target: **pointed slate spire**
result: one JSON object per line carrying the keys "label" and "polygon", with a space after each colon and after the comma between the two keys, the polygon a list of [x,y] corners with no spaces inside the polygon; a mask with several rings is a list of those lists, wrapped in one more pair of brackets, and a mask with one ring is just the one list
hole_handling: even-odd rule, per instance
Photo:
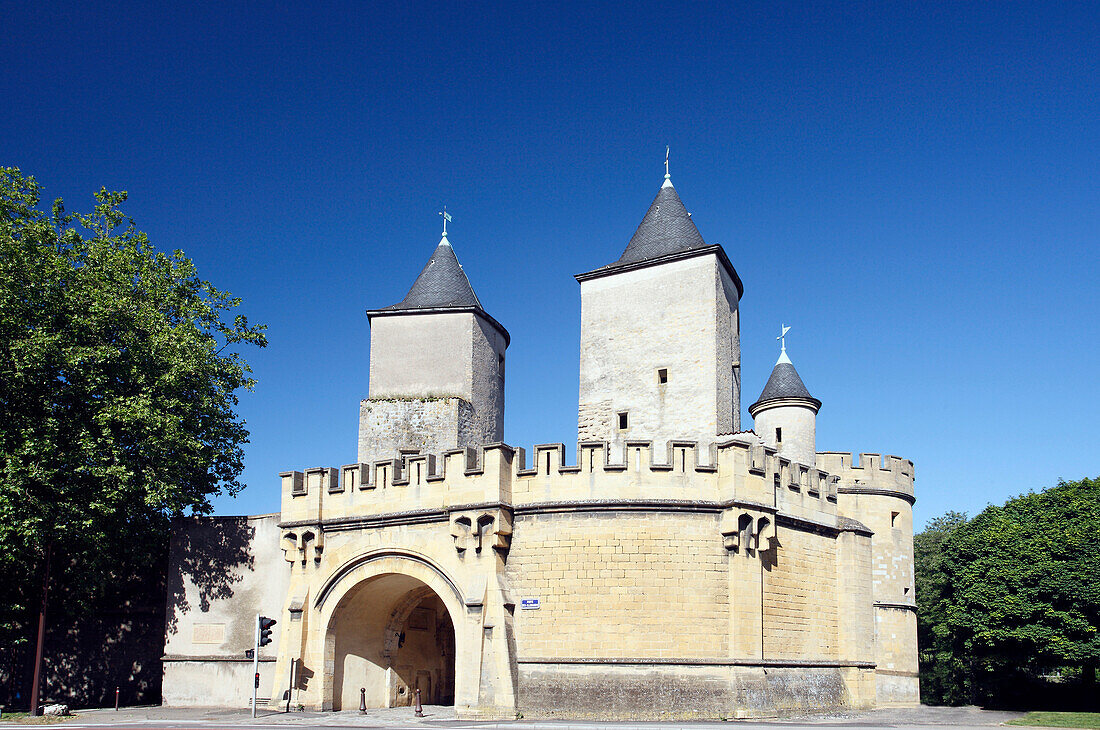
{"label": "pointed slate spire", "polygon": [[702,248],[707,246],[690,217],[671,182],[671,177],[667,175],[655,198],[620,258],[612,266],[638,262]]}
{"label": "pointed slate spire", "polygon": [[393,310],[409,310],[454,307],[473,307],[481,311],[482,307],[447,238],[445,233],[441,240],[427,263],[402,301],[386,309]]}
{"label": "pointed slate spire", "polygon": [[574,277],[581,282],[630,270],[663,264],[669,261],[713,254],[717,257],[720,266],[726,271],[736,287],[738,299],[743,295],[743,285],[727,255],[720,245],[708,245],[703,239],[675,190],[668,172],[666,155],[666,174],[655,198],[619,259],[614,262],[585,273],[578,274]]}
{"label": "pointed slate spire", "polygon": [[812,397],[786,353],[784,347],[765,387],[759,398],[750,408],[750,413],[765,402],[780,399],[802,399],[811,401],[816,404],[815,409],[820,407],[821,402]]}

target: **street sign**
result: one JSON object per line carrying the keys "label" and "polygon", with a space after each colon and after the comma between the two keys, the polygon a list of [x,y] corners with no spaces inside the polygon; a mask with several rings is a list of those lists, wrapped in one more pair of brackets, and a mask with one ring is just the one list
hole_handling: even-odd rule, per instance
{"label": "street sign", "polygon": [[540,608],[540,598],[527,598],[525,599],[521,599],[521,609],[530,610],[536,610]]}

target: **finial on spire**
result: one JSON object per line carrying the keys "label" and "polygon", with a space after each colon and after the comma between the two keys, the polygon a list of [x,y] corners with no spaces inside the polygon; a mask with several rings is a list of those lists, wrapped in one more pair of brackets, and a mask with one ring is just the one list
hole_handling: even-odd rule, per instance
{"label": "finial on spire", "polygon": [[442,234],[445,239],[447,235],[447,222],[452,221],[452,216],[446,212],[446,206],[444,206],[443,211],[438,212],[443,218],[443,230]]}
{"label": "finial on spire", "polygon": [[669,165],[669,161],[670,147],[666,146],[665,172],[665,179],[670,179]]}
{"label": "finial on spire", "polygon": [[782,361],[790,362],[790,361],[786,354],[785,345],[785,337],[791,328],[791,327],[781,323],[781,334],[775,339],[781,341],[781,352],[779,362],[784,362]]}

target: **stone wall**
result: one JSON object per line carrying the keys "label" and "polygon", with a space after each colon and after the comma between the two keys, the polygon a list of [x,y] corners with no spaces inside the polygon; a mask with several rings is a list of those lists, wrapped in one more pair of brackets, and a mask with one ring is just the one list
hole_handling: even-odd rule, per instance
{"label": "stone wall", "polygon": [[370,353],[369,398],[408,398],[450,395],[472,400],[470,377],[471,345],[475,315],[465,312],[387,315],[372,318],[370,324]]}
{"label": "stone wall", "polygon": [[[754,420],[754,429],[764,440],[767,445],[777,449],[781,456],[808,466],[816,465],[816,412],[803,404],[765,407],[756,413]],[[782,441],[777,441],[777,429],[781,429]]]}
{"label": "stone wall", "polygon": [[376,316],[371,318],[371,345],[369,397],[360,403],[358,461],[363,462],[395,458],[401,449],[420,449],[427,454],[503,440],[505,334],[475,312],[439,312]]}
{"label": "stone wall", "polygon": [[779,527],[777,531],[779,547],[765,557],[763,578],[764,584],[763,606],[764,658],[837,659],[839,655],[837,641],[837,619],[836,570],[825,566],[836,566],[836,537]]}
{"label": "stone wall", "polygon": [[[728,433],[738,427],[739,387],[735,387],[734,368],[740,357],[735,287],[726,284],[716,255],[710,254],[586,280],[581,283],[581,314],[579,440],[603,440],[618,443],[642,437],[660,442],[681,437],[709,446],[719,433]],[[626,413],[626,428],[620,428],[618,413]]]}
{"label": "stone wall", "polygon": [[[223,525],[247,539],[281,542],[282,551],[249,548],[236,557],[241,584],[251,586],[249,556],[278,556],[267,569],[283,577],[279,657],[265,685],[274,701],[299,672],[293,701],[321,709],[347,707],[366,683],[370,705],[406,702],[414,680],[440,686],[447,665],[431,659],[431,647],[406,636],[409,660],[401,659],[404,607],[438,597],[437,613],[454,619],[454,697],[461,716],[568,715],[597,717],[735,717],[872,705],[910,702],[906,607],[889,614],[871,596],[884,549],[872,550],[872,531],[854,519],[839,515],[835,477],[780,457],[748,434],[703,451],[690,442],[628,442],[620,451],[594,441],[579,444],[577,465],[565,464],[563,445],[537,445],[530,455],[504,445],[285,473],[279,534],[246,521]],[[219,646],[220,656],[203,657],[195,646],[193,637],[171,664],[180,677],[185,663],[222,662],[194,682],[239,683],[235,645]],[[239,593],[252,615],[266,597]],[[225,610],[214,601],[203,623],[216,623]],[[875,664],[896,666],[876,678]],[[522,608],[536,598],[538,609]]]}
{"label": "stone wall", "polygon": [[458,397],[438,397],[418,399],[390,398],[374,398],[361,401],[358,458],[362,462],[398,458],[401,449],[413,449],[432,454],[484,442],[486,435],[470,402]]}
{"label": "stone wall", "polygon": [[895,456],[882,457],[877,454],[862,454],[856,459],[850,454],[825,452],[817,455],[818,464],[838,475],[838,510],[840,515],[858,520],[873,532],[872,543],[871,590],[875,621],[878,703],[882,705],[914,704],[919,702],[919,689],[914,585],[913,526],[912,512],[914,471],[912,462]]}
{"label": "stone wall", "polygon": [[[227,517],[182,519],[174,524],[169,557],[169,585],[162,696],[165,706],[210,706],[249,707],[252,689],[252,661],[245,658],[244,651],[253,647],[257,613],[280,619],[287,594],[289,579],[280,545],[279,514],[245,518]],[[278,631],[274,634],[275,642],[260,650],[261,697],[270,697],[275,691],[271,684],[273,663],[278,650]]]}
{"label": "stone wall", "polygon": [[557,513],[516,518],[506,575],[517,600],[537,598],[542,606],[537,610],[518,610],[516,618],[517,649],[519,658],[651,658],[727,656],[728,650],[729,600],[726,561],[716,514]]}

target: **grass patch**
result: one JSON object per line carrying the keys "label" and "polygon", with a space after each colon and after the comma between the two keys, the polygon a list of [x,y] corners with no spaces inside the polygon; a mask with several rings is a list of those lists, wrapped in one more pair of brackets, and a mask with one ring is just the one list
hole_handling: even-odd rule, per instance
{"label": "grass patch", "polygon": [[1009,721],[1005,724],[1013,725],[1100,729],[1100,712],[1053,712],[1041,711],[1039,712],[1031,712],[1021,718]]}
{"label": "grass patch", "polygon": [[72,714],[65,716],[33,716],[26,712],[14,712],[4,711],[0,721],[5,722],[12,722],[20,724],[33,725],[45,725],[61,723],[74,719],[78,715]]}

